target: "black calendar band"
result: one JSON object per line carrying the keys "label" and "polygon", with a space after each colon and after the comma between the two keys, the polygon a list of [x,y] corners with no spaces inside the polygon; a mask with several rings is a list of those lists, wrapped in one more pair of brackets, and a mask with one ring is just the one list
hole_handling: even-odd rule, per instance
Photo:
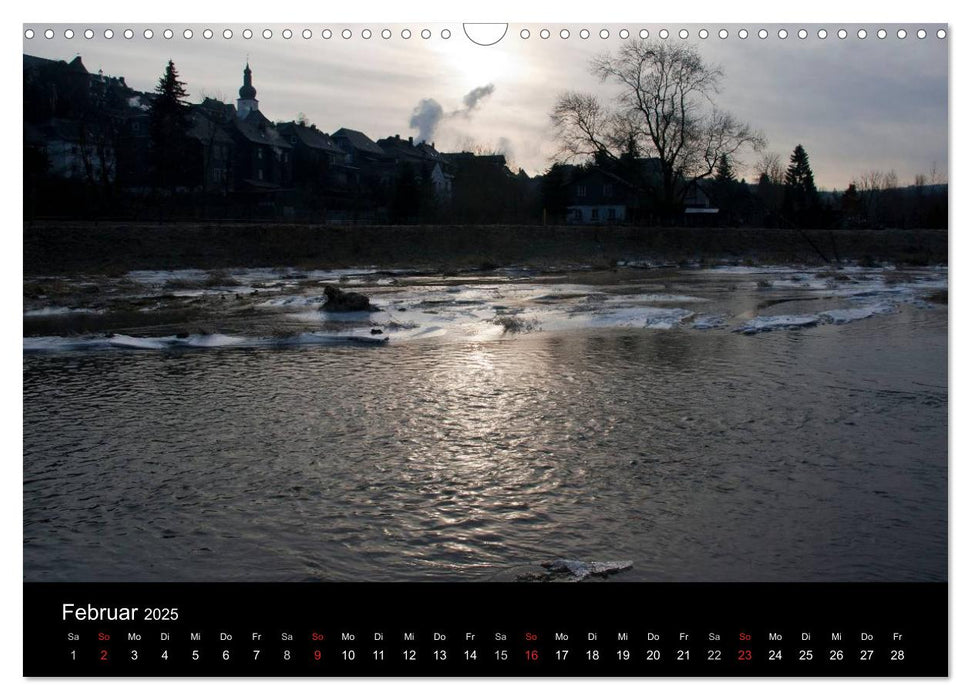
{"label": "black calendar band", "polygon": [[370,676],[619,676],[642,677],[697,676],[948,676],[948,589],[946,583],[695,583],[551,583],[24,583],[25,676],[312,676],[331,677]]}

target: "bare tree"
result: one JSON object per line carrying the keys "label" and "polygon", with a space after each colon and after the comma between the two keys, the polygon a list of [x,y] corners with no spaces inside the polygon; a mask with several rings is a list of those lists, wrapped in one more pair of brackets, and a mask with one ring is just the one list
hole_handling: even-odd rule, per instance
{"label": "bare tree", "polygon": [[785,174],[785,169],[782,164],[781,156],[778,153],[772,152],[762,154],[755,164],[756,181],[760,180],[764,174],[772,184],[782,184]]}
{"label": "bare tree", "polygon": [[865,220],[868,225],[873,226],[877,224],[883,207],[883,188],[888,176],[880,170],[873,169],[863,173],[854,181],[859,193]]}
{"label": "bare tree", "polygon": [[744,146],[760,150],[764,144],[763,136],[716,106],[713,101],[722,77],[721,69],[705,64],[696,48],[692,45],[634,39],[624,44],[617,55],[604,54],[591,62],[591,73],[603,81],[617,84],[621,89],[610,107],[603,104],[593,95],[568,91],[559,97],[551,115],[561,147],[560,156],[618,159],[623,152],[657,156],[660,164],[661,190],[664,205],[672,212],[694,183],[713,174],[721,156],[734,157]]}
{"label": "bare tree", "polygon": [[575,158],[602,155],[616,157],[615,151],[622,136],[618,131],[618,115],[613,114],[592,95],[573,91],[560,94],[551,116],[560,146],[557,157]]}

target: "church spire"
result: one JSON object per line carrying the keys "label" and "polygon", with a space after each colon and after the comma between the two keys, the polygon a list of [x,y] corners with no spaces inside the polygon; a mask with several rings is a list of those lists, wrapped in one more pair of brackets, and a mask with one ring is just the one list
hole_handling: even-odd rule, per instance
{"label": "church spire", "polygon": [[239,90],[239,98],[237,101],[237,107],[238,117],[242,119],[246,117],[250,112],[258,111],[258,101],[256,98],[256,90],[252,84],[252,73],[247,59],[243,74],[243,84]]}
{"label": "church spire", "polygon": [[252,72],[247,61],[243,74],[244,76],[243,84],[239,91],[239,95],[241,99],[255,99],[256,95],[256,91],[252,84]]}

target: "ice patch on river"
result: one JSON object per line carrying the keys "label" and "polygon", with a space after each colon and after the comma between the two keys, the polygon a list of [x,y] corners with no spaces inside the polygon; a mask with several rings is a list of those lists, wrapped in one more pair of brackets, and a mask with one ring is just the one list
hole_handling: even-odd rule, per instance
{"label": "ice patch on river", "polygon": [[203,285],[214,272],[219,272],[246,285],[307,280],[336,283],[356,278],[379,275],[383,278],[393,275],[403,275],[416,272],[410,269],[360,268],[319,269],[307,270],[290,267],[279,268],[228,268],[215,271],[190,268],[174,270],[136,270],[127,272],[126,277],[130,281],[149,286],[162,286],[176,282],[195,282]]}
{"label": "ice patch on river", "polygon": [[550,562],[544,562],[541,566],[553,573],[568,573],[571,581],[581,581],[591,576],[604,576],[628,570],[633,567],[633,562],[628,560],[620,561],[583,561],[558,559]]}
{"label": "ice patch on river", "polygon": [[818,315],[778,315],[776,316],[759,316],[736,328],[736,332],[751,334],[781,329],[793,329],[814,326],[819,323]]}
{"label": "ice patch on river", "polygon": [[886,302],[853,308],[829,310],[819,313],[820,318],[836,324],[841,324],[866,319],[881,314],[886,314],[893,313],[896,308],[892,303]]}
{"label": "ice patch on river", "polygon": [[733,330],[748,335],[783,329],[795,329],[815,326],[823,323],[842,324],[863,320],[879,315],[895,313],[897,306],[889,301],[880,301],[878,303],[850,308],[833,309],[810,315],[793,315],[757,316]]}
{"label": "ice patch on river", "polygon": [[56,336],[28,337],[23,339],[23,352],[40,352],[93,351],[100,350],[142,350],[147,351],[228,348],[266,348],[308,345],[340,345],[347,344],[380,345],[388,341],[385,337],[359,332],[336,333],[310,332],[278,337],[252,337],[217,334],[198,334],[183,336],[142,337],[116,334],[111,336],[63,337]]}
{"label": "ice patch on river", "polygon": [[695,317],[692,322],[691,327],[696,330],[710,330],[724,327],[726,324],[726,319],[724,315],[720,314],[702,314]]}
{"label": "ice patch on river", "polygon": [[31,309],[23,311],[23,316],[31,317],[54,316],[73,314],[91,314],[102,313],[101,311],[89,308],[72,308],[57,306],[49,306],[47,307]]}
{"label": "ice patch on river", "polygon": [[505,576],[519,582],[579,582],[590,579],[591,577],[602,578],[628,571],[633,568],[633,561],[629,560],[601,561],[586,561],[567,559],[556,559],[551,561],[547,561],[516,567],[510,571],[505,572]]}
{"label": "ice patch on river", "polygon": [[[925,309],[937,308],[925,300],[930,293],[947,289],[947,269],[892,271],[869,268],[720,268],[627,275],[615,283],[583,284],[590,278],[550,272],[512,276],[510,269],[482,275],[445,277],[427,272],[370,268],[327,270],[276,268],[205,270],[133,271],[126,278],[141,286],[139,312],[170,314],[154,325],[146,321],[142,333],[124,303],[113,309],[111,298],[91,298],[89,292],[52,298],[37,296],[26,300],[25,325],[46,335],[24,338],[24,352],[115,349],[156,350],[361,343],[366,344],[419,340],[454,341],[509,339],[531,333],[615,329],[661,333],[684,332],[759,334],[781,329],[805,329],[820,325],[843,325],[897,312],[902,304]],[[369,296],[375,312],[337,313],[322,311],[323,285],[352,286]],[[235,335],[204,334],[186,335],[181,329],[192,330],[192,314],[205,315],[201,327],[230,328]],[[64,287],[80,289],[91,280],[70,280]],[[62,316],[65,336],[53,338]],[[130,294],[130,286],[118,285],[124,295]],[[105,321],[80,316],[97,313]],[[105,291],[115,287],[95,280]],[[774,314],[759,315],[771,306]]]}

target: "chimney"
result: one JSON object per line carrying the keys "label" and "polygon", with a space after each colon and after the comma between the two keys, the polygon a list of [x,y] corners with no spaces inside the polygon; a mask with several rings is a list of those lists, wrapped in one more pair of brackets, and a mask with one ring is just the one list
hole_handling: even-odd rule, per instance
{"label": "chimney", "polygon": [[395,134],[395,138],[394,136],[395,141],[400,141],[400,134]]}
{"label": "chimney", "polygon": [[413,145],[413,137],[411,136],[410,135],[408,139],[409,145]]}

